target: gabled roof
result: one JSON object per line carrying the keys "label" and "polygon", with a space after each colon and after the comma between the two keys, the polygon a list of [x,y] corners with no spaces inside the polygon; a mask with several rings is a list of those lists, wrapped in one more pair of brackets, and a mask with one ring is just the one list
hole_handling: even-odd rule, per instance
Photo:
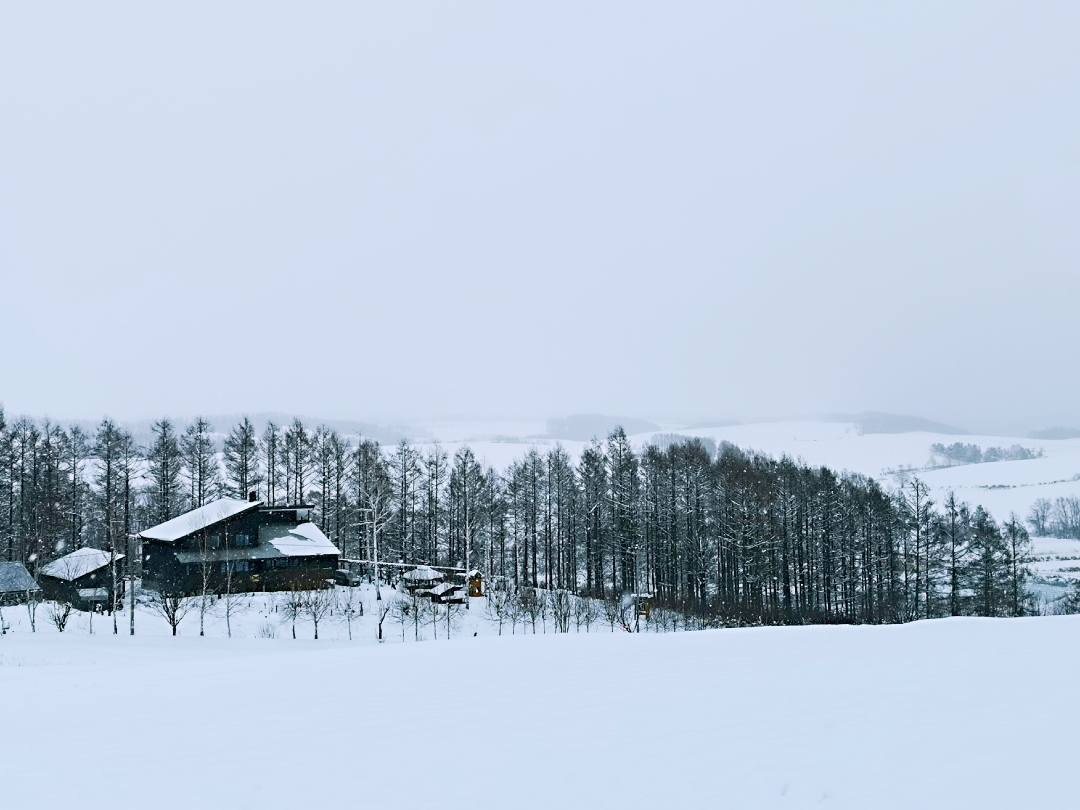
{"label": "gabled roof", "polygon": [[438,572],[426,565],[418,565],[415,569],[408,571],[403,574],[404,579],[414,582],[426,582],[437,581],[444,578],[443,574]]}
{"label": "gabled roof", "polygon": [[[93,572],[108,566],[110,561],[110,554],[106,551],[86,547],[54,560],[41,568],[39,573],[53,578],[68,581],[73,581]],[[115,559],[119,561],[124,558],[124,554],[116,554]]]}
{"label": "gabled roof", "polygon": [[175,542],[194,533],[241,514],[259,507],[263,501],[251,501],[226,498],[222,498],[178,516],[141,532],[139,536],[144,539],[168,542]]}
{"label": "gabled roof", "polygon": [[444,582],[422,592],[438,596],[443,596],[461,589],[461,586],[446,582]]}
{"label": "gabled roof", "polygon": [[35,592],[40,590],[38,585],[21,562],[0,562],[0,593],[10,593],[31,591]]}

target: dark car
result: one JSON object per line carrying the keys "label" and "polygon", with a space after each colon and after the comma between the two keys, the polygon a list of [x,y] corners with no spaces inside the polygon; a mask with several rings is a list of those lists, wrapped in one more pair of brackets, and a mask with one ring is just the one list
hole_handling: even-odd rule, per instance
{"label": "dark car", "polygon": [[338,585],[351,587],[355,587],[361,584],[361,577],[357,574],[349,570],[339,569],[334,572],[334,582]]}

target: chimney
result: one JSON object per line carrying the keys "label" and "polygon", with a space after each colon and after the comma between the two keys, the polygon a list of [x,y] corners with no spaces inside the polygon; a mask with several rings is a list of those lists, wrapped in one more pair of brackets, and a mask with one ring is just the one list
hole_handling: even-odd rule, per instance
{"label": "chimney", "polygon": [[249,491],[248,498],[249,502],[255,502],[258,500],[258,496],[257,491]]}

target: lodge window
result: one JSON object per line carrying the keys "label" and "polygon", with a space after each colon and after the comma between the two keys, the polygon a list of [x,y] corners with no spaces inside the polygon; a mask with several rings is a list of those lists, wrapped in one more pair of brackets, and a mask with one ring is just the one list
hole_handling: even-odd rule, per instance
{"label": "lodge window", "polygon": [[235,570],[238,572],[249,572],[249,561],[245,560],[235,562]]}

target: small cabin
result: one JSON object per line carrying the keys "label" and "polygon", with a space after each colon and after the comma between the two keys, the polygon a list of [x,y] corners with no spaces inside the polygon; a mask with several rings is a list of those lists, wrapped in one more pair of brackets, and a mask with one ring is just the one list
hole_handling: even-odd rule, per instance
{"label": "small cabin", "polygon": [[327,587],[339,566],[339,550],[310,519],[312,507],[307,505],[269,506],[251,496],[248,500],[222,498],[138,533],[142,548],[143,580],[147,587],[164,592],[190,594],[289,590],[293,588],[312,589]]}
{"label": "small cabin", "polygon": [[41,589],[22,563],[16,562],[0,562],[0,606],[5,606],[18,604],[41,598]]}
{"label": "small cabin", "polygon": [[[113,602],[111,598],[114,576],[112,564],[118,565],[125,557],[121,554],[112,555],[104,550],[84,547],[54,560],[42,567],[39,572],[43,592],[46,598],[60,602],[66,602],[80,610],[108,609]],[[117,600],[124,596],[124,580],[121,570],[116,570]]]}
{"label": "small cabin", "polygon": [[419,565],[411,570],[405,572],[402,577],[406,587],[410,592],[422,589],[427,589],[444,579],[444,575],[430,567],[426,565]]}

